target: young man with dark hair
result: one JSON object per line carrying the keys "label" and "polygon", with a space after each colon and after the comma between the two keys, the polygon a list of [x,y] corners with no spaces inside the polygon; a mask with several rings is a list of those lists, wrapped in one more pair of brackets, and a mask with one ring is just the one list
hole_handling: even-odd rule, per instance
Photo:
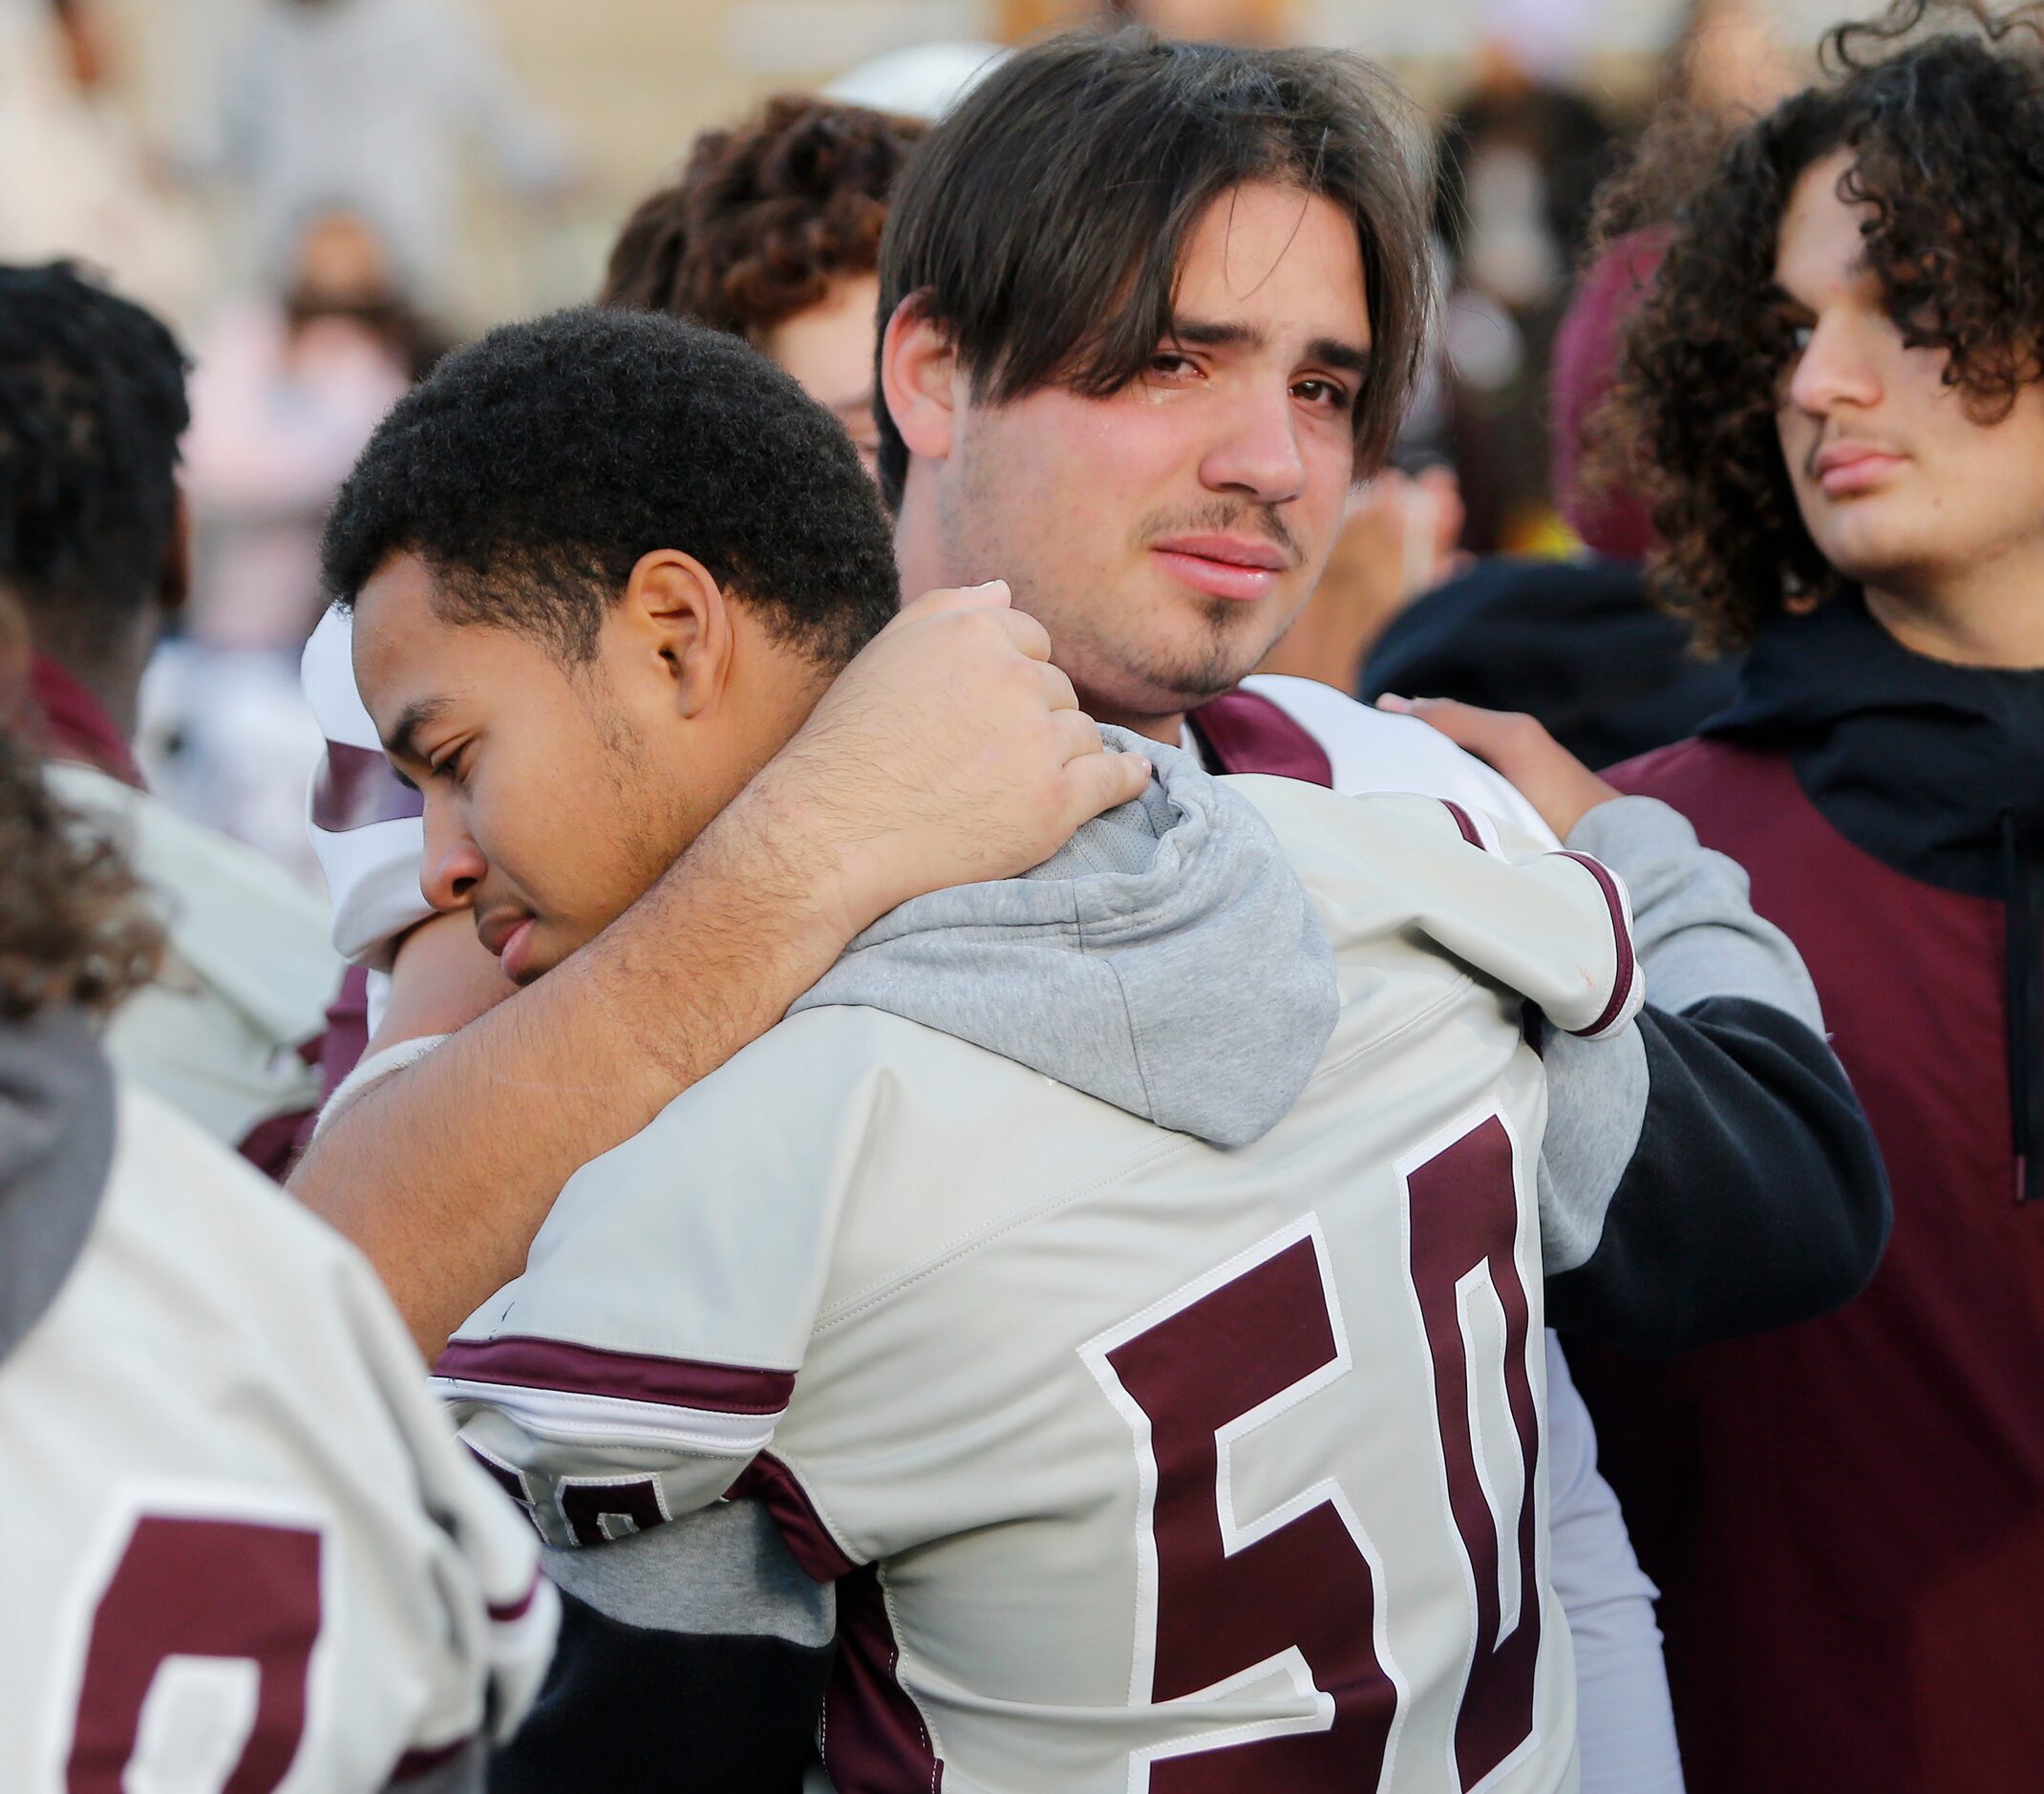
{"label": "young man with dark hair", "polygon": [[[1160,42],[1135,32],[1054,41],[998,67],[937,127],[902,183],[883,248],[882,482],[899,508],[895,546],[905,585],[1000,575],[1052,634],[1058,661],[1097,717],[1197,750],[1219,769],[1284,772],[1345,789],[1425,789],[1527,821],[1610,854],[1639,892],[1687,832],[1660,806],[1611,805],[1614,792],[1548,742],[1518,768],[1524,797],[1410,718],[1374,712],[1305,680],[1244,679],[1312,588],[1352,481],[1382,458],[1417,368],[1432,300],[1421,190],[1407,162],[1401,101],[1357,60],[1326,52],[1258,53]],[[1706,968],[1669,966],[1659,979],[1633,1093],[1644,1128],[1604,1162],[1611,1181],[1594,1213],[1551,1224],[1547,1266],[1554,1312],[1597,1335],[1660,1351],[1802,1317],[1845,1298],[1868,1273],[1885,1198],[1845,1081],[1805,1008],[1716,985]],[[1814,1216],[1851,1222],[1810,1255]]]}
{"label": "young man with dark hair", "polygon": [[[1535,1185],[1566,1215],[1601,1174],[1570,1149],[1541,1147],[1547,1084],[1520,1020],[1524,999],[1587,1040],[1568,1118],[1637,1051],[1638,979],[1622,894],[1605,871],[1423,798],[1359,806],[1285,780],[1224,788],[1180,750],[1155,747],[1160,780],[1027,878],[938,894],[887,916],[763,1039],[568,1183],[519,1277],[463,1325],[436,1366],[473,1445],[541,1527],[579,1628],[571,1663],[503,1770],[525,1785],[645,1785],[685,1762],[718,1786],[766,1785],[807,1728],[793,1680],[780,1714],[728,1707],[722,1745],[707,1744],[700,1643],[673,1623],[700,1570],[695,1512],[770,1511],[804,1570],[838,1589],[837,1664],[822,1741],[839,1788],[1013,1783],[1046,1773],[1075,1790],[1197,1774],[1213,1785],[1434,1787],[1443,1772],[1526,1791],[1574,1785],[1574,1677],[1548,1563]],[[787,376],[734,340],[655,317],[586,310],[501,330],[446,363],[387,418],[336,502],[324,550],[329,580],[356,612],[356,671],[387,752],[425,796],[428,895],[474,924],[518,982],[536,982],[602,932],[776,753],[892,598],[885,521],[846,438]],[[1780,950],[1692,849],[1674,906],[1657,900],[1647,929],[1779,979]]]}
{"label": "young man with dark hair", "polygon": [[147,793],[130,749],[141,673],[163,626],[182,607],[188,571],[187,525],[177,479],[179,442],[187,421],[182,352],[160,320],[61,263],[38,267],[0,267],[0,586],[26,616],[31,644],[30,729],[53,759],[49,776],[68,801],[115,827],[163,912],[171,945],[162,976],[133,993],[109,1023],[107,1047],[118,1066],[271,1174],[319,1086],[297,1051],[319,1035],[324,1005],[338,972],[319,902],[251,848],[186,820]]}
{"label": "young man with dark hair", "polygon": [[[1799,943],[1895,1183],[1895,1236],[1871,1289],[1839,1315],[1650,1369],[1602,1361],[1583,1366],[1645,1559],[1658,1578],[1691,1788],[1708,1794],[1836,1787],[1874,1794],[1944,1794],[2034,1784],[2044,1735],[2027,1671],[2044,1646],[2044,1433],[2027,1367],[2044,1346],[2040,897],[2044,881],[2044,392],[2037,354],[2044,340],[2044,50],[2033,10],[1983,30],[1969,9],[1913,6],[1884,25],[1835,33],[1833,76],[1784,100],[1697,173],[1631,345],[1620,398],[1667,545],[1653,577],[1708,644],[1751,648],[1735,700],[1694,739],[1617,770],[1615,783],[1671,801],[1751,873],[1755,905]],[[1959,27],[1903,47],[1894,38],[1924,22]]]}

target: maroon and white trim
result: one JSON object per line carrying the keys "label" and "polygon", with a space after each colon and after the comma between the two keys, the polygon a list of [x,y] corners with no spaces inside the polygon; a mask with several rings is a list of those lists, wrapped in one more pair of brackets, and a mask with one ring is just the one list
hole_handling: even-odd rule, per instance
{"label": "maroon and white trim", "polygon": [[1584,1039],[1602,1039],[1616,1034],[1632,1021],[1644,1004],[1645,991],[1633,944],[1629,896],[1622,882],[1593,857],[1578,852],[1565,851],[1555,856],[1583,865],[1596,881],[1608,910],[1614,937],[1615,964],[1611,995],[1602,1012],[1588,1026],[1566,1031]]}
{"label": "maroon and white trim", "polygon": [[563,1441],[600,1440],[606,1443],[671,1448],[749,1460],[769,1442],[793,1393],[794,1373],[628,1353],[526,1335],[507,1335],[488,1340],[455,1340],[435,1364],[433,1380],[439,1395],[458,1410],[479,1407],[498,1410],[536,1437]]}
{"label": "maroon and white trim", "polygon": [[311,826],[329,833],[343,833],[380,822],[420,817],[423,812],[422,794],[400,780],[383,752],[328,739],[326,756],[314,772],[309,801]]}
{"label": "maroon and white trim", "polygon": [[1479,811],[1473,811],[1451,800],[1441,799],[1441,803],[1449,813],[1465,842],[1480,850],[1499,857],[1504,857],[1495,825],[1489,817]]}
{"label": "maroon and white trim", "polygon": [[834,1582],[859,1569],[859,1561],[845,1551],[788,1465],[769,1452],[762,1452],[750,1463],[727,1492],[726,1500],[754,1499],[765,1506],[799,1567],[817,1582]]}

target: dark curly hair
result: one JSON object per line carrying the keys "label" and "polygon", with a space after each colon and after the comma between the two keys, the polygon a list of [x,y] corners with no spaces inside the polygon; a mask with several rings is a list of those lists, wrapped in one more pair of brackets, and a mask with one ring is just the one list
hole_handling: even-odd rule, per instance
{"label": "dark curly hair", "polygon": [[[2022,385],[2037,378],[2044,335],[2044,41],[2033,8],[1993,17],[1980,5],[1906,0],[1878,21],[1836,27],[1824,40],[1829,76],[1731,137],[1675,212],[1667,259],[1630,331],[1610,408],[1597,428],[1607,474],[1643,489],[1665,545],[1649,566],[1655,595],[1691,621],[1704,649],[1739,649],[1789,601],[1820,602],[1842,584],[1804,528],[1776,433],[1780,374],[1793,350],[1793,331],[1779,313],[1773,275],[1779,225],[1801,174],[1841,149],[1853,154],[1840,195],[1872,208],[1863,230],[1868,263],[1907,342],[1948,354],[1947,377],[1982,423],[2006,416]],[[1638,185],[1662,181],[1684,149],[1681,122],[1659,136],[1628,179]],[[1626,204],[1623,193],[1605,204],[1608,219],[1636,227],[1653,207]],[[1904,43],[1924,25],[1948,17],[1964,28]]]}
{"label": "dark curly hair", "polygon": [[760,343],[773,329],[820,301],[835,279],[875,270],[887,204],[896,177],[926,127],[920,121],[805,96],[786,95],[771,97],[745,122],[698,136],[677,181],[649,196],[632,213],[613,249],[599,300],[604,305],[668,311]]}
{"label": "dark curly hair", "polygon": [[888,525],[848,437],[785,373],[735,337],[660,314],[579,308],[498,329],[444,360],[380,424],[335,500],[321,545],[324,580],[344,609],[392,553],[414,552],[432,569],[441,615],[525,630],[571,664],[592,656],[601,623],[643,554],[664,547],[691,552],[739,600],[757,609],[774,631],[835,671],[894,614],[899,590]]}
{"label": "dark curly hair", "polygon": [[178,441],[188,422],[182,351],[154,315],[106,290],[68,262],[36,267],[0,267],[0,578],[28,611],[40,640],[82,665],[97,662],[113,635],[160,590],[176,528]]}
{"label": "dark curly hair", "polygon": [[15,737],[0,731],[0,1019],[18,1022],[63,1004],[108,1011],[155,974],[161,938],[139,883],[118,851],[52,797],[34,755]]}

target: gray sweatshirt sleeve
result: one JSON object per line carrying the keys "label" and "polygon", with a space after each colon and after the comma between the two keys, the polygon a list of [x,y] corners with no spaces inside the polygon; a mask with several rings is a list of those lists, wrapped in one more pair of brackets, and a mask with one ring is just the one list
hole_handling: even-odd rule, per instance
{"label": "gray sweatshirt sleeve", "polygon": [[1650,1003],[1631,1029],[1595,1043],[1543,1028],[1550,1113],[1539,1173],[1549,1320],[1556,1327],[1639,1353],[1662,1355],[1812,1317],[1849,1301],[1871,1276],[1887,1235],[1890,1201],[1878,1151],[1841,1066],[1825,1042],[1816,992],[1792,944],[1750,908],[1746,874],[1731,860],[1703,848],[1682,816],[1654,799],[1620,798],[1589,811],[1568,840],[1623,876],[1632,895],[1634,946],[1645,971]]}

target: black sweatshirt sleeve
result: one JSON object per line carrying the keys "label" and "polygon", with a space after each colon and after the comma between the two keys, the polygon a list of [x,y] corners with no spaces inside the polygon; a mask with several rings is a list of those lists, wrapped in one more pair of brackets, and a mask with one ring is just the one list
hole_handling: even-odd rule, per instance
{"label": "black sweatshirt sleeve", "polygon": [[1842,1068],[1822,1039],[1792,1016],[1750,998],[1706,998],[1680,1016],[1647,1008],[1638,1020],[1648,1090],[1636,1144],[1605,1210],[1601,1232],[1586,1261],[1546,1278],[1549,1325],[1638,1354],[1664,1355],[1799,1322],[1842,1306],[1865,1287],[1879,1262],[1891,1221],[1888,1190],[1879,1154]]}
{"label": "black sweatshirt sleeve", "polygon": [[799,1794],[805,1766],[814,1760],[818,1719],[832,1658],[831,1645],[810,1646],[770,1635],[688,1634],[649,1629],[619,1621],[564,1591],[560,1643],[541,1697],[518,1735],[491,1762],[490,1794],[559,1794],[571,1789],[604,1789],[608,1794],[664,1794],[676,1787],[716,1789],[721,1794]]}
{"label": "black sweatshirt sleeve", "polygon": [[1660,1356],[1814,1317],[1848,1302],[1872,1276],[1887,1235],[1891,1203],[1877,1146],[1842,1070],[1825,1041],[1814,987],[1788,939],[1752,911],[1741,868],[1699,845],[1685,820],[1654,800],[1626,798],[1594,808],[1569,839],[1623,876],[1631,894],[1633,946],[1646,974],[1649,1004],[1632,1028],[1600,1042],[1544,1031],[1550,1113],[1539,1171],[1548,1319],[1555,1327],[1641,1355]]}

